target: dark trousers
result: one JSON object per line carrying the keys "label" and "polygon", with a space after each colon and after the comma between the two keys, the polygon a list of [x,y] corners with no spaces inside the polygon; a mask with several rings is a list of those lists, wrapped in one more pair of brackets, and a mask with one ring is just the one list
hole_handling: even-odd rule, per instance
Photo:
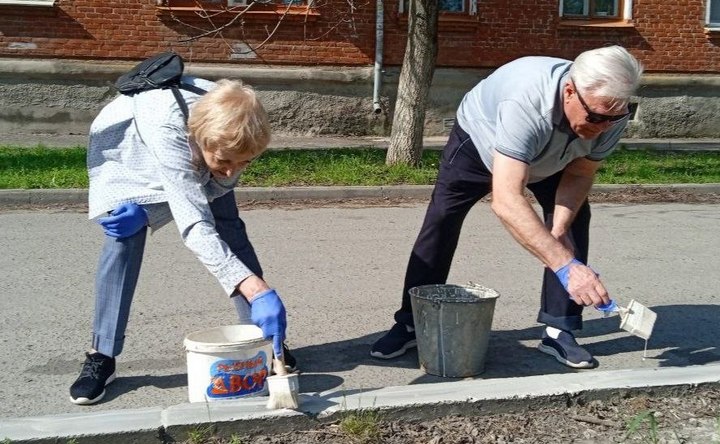
{"label": "dark trousers", "polygon": [[[408,265],[404,284],[402,306],[395,314],[396,322],[413,326],[413,319],[410,296],[408,290],[416,286],[431,284],[442,284],[446,281],[458,242],[464,219],[474,204],[491,192],[492,175],[483,163],[476,148],[467,134],[456,124],[444,149],[437,179],[422,227],[413,248]],[[562,286],[552,270],[545,267],[541,295],[541,305],[537,321],[564,330],[582,329],[582,306],[575,304]],[[583,263],[587,261],[590,215],[590,206],[586,199],[571,226],[571,237],[576,246],[575,257]],[[543,209],[544,220],[548,220],[554,210],[555,194],[562,175],[562,171],[539,182],[527,185]],[[516,271],[524,274],[525,269]]]}

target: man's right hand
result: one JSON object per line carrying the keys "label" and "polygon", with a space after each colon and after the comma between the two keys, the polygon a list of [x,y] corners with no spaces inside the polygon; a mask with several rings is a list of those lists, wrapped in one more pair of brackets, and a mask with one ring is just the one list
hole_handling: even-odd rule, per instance
{"label": "man's right hand", "polygon": [[596,273],[592,269],[576,259],[572,261],[554,272],[563,286],[577,304],[586,306],[595,305],[595,306],[607,304],[611,301],[607,291]]}
{"label": "man's right hand", "polygon": [[272,339],[273,343],[273,350],[276,357],[282,356],[282,344],[285,339],[285,335],[287,323],[286,316],[286,310],[279,296],[274,289],[270,289],[257,294],[250,300],[251,310],[251,319],[254,324],[261,328],[264,339]]}

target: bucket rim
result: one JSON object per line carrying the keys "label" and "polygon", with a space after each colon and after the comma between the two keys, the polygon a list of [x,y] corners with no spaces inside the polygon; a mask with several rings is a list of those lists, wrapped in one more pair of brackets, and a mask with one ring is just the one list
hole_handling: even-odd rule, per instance
{"label": "bucket rim", "polygon": [[468,285],[450,284],[428,284],[416,286],[409,289],[408,292],[412,298],[415,298],[425,300],[437,300],[437,297],[427,296],[418,294],[421,289],[428,289],[433,288],[437,289],[443,287],[447,288],[467,290],[469,294],[477,297],[472,300],[455,300],[449,299],[441,301],[444,303],[481,303],[495,300],[500,297],[500,293],[492,288],[473,283],[466,284]]}
{"label": "bucket rim", "polygon": [[[272,343],[262,336],[262,330],[255,325],[241,324],[214,327],[191,332],[187,334],[183,341],[184,348],[189,351],[205,353],[210,352],[222,352],[235,351],[239,348],[245,348],[248,346],[260,346]],[[240,338],[236,340],[219,342],[210,342],[202,340],[198,336],[204,335],[215,332],[223,334],[229,331],[236,330],[245,330],[256,334],[254,336],[250,336],[244,339]]]}

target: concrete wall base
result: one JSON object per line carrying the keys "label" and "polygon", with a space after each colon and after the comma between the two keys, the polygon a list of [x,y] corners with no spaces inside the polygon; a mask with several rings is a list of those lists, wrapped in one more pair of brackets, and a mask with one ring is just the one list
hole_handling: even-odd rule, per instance
{"label": "concrete wall base", "polygon": [[[383,73],[381,97],[382,111],[376,114],[373,109],[373,73],[371,67],[349,68],[317,67],[252,67],[232,65],[210,65],[188,64],[185,68],[189,74],[211,79],[228,78],[241,79],[256,88],[270,115],[274,134],[281,136],[341,135],[346,136],[386,136],[390,134],[393,108],[396,97],[399,68],[387,68]],[[100,62],[61,60],[0,59],[0,133],[21,137],[39,135],[86,135],[93,118],[116,93],[112,85],[115,79],[134,64],[125,62]],[[718,138],[720,132],[720,75],[669,75],[647,74],[636,98],[637,110],[626,133],[628,138]],[[435,75],[427,109],[425,136],[445,135],[452,124],[457,106],[465,93],[488,74],[490,70],[438,68]]]}

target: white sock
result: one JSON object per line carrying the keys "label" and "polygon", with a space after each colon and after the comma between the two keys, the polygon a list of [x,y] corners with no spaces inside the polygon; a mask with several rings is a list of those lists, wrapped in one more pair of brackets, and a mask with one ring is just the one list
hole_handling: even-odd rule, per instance
{"label": "white sock", "polygon": [[554,339],[558,339],[559,335],[562,331],[562,330],[550,326],[546,326],[546,334],[550,337]]}

